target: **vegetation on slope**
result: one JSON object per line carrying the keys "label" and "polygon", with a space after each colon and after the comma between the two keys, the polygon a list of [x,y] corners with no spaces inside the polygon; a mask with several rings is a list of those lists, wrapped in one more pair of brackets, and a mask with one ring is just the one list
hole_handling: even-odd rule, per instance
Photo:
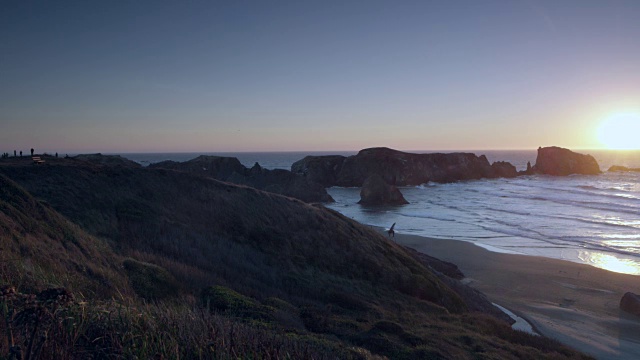
{"label": "vegetation on slope", "polygon": [[[394,358],[579,358],[583,356],[552,341],[511,330],[508,324],[487,315],[470,312],[462,299],[426,267],[400,247],[374,231],[322,207],[307,205],[297,200],[170,170],[139,168],[60,159],[41,166],[14,164],[0,168],[5,183],[21,196],[5,196],[0,218],[3,230],[22,216],[39,225],[22,230],[23,236],[32,237],[28,249],[60,248],[59,263],[42,263],[43,270],[54,273],[70,261],[111,271],[111,288],[124,289],[117,300],[98,301],[90,291],[84,299],[21,301],[26,298],[39,299],[35,294],[46,287],[44,280],[28,286],[14,283],[14,275],[2,274],[2,282],[18,287],[15,292],[6,287],[0,302],[6,319],[0,333],[7,341],[0,343],[1,354],[8,354],[12,344],[22,344],[22,351],[30,347],[29,354],[35,354],[34,342],[43,349],[38,355],[55,354],[68,358],[125,356],[142,358],[160,354],[170,358],[372,358],[379,355]],[[55,230],[70,228],[87,241],[76,248],[60,246],[66,240],[38,228],[48,223]],[[92,287],[94,276],[73,275],[85,282],[55,283],[84,293],[84,286]],[[35,313],[43,318],[38,322],[21,322],[21,315]],[[2,232],[2,245],[12,241],[16,229]],[[26,280],[33,275],[17,268],[14,272]],[[34,336],[45,331],[56,336]],[[48,217],[31,215],[43,210]],[[152,302],[143,303],[138,296]]]}

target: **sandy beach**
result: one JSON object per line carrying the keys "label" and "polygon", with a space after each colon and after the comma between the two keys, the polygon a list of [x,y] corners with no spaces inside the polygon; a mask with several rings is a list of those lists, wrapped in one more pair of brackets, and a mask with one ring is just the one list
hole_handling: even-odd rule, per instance
{"label": "sandy beach", "polygon": [[548,337],[553,338],[599,359],[640,359],[640,318],[619,311],[619,302],[625,291],[640,293],[640,277],[612,272],[586,265],[571,262],[540,257],[492,252],[470,243],[460,241],[434,239],[412,235],[396,234],[395,241],[435,257],[457,264],[466,277],[463,281],[486,294],[491,301],[504,307],[529,321],[536,331]]}

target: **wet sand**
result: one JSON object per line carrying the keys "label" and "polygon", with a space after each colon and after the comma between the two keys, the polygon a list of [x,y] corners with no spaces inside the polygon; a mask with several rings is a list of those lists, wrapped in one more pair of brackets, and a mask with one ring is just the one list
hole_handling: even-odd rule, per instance
{"label": "wet sand", "polygon": [[395,241],[430,255],[456,264],[466,276],[465,282],[486,294],[491,301],[504,307],[529,321],[536,331],[600,359],[640,359],[640,318],[619,311],[619,302],[625,292],[629,291],[640,294],[640,276],[621,274],[582,264],[540,257],[491,252],[473,244],[461,241],[433,239],[412,235],[396,234]]}

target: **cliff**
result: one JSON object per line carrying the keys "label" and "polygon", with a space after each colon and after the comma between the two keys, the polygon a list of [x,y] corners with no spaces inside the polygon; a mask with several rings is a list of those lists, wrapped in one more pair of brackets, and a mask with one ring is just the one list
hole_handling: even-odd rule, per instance
{"label": "cliff", "polygon": [[305,177],[311,181],[320,183],[327,186],[360,187],[370,175],[379,175],[389,184],[399,186],[417,185],[429,182],[445,183],[458,181],[505,176],[516,176],[517,172],[513,168],[500,164],[492,166],[484,155],[478,156],[471,153],[457,153],[445,154],[441,153],[423,154],[416,154],[403,152],[387,148],[372,148],[362,150],[356,155],[347,157],[333,156],[308,156],[292,165],[292,172]]}

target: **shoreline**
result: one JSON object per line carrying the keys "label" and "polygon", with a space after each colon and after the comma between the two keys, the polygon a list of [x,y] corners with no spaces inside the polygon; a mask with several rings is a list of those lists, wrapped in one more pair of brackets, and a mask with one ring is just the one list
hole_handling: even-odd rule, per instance
{"label": "shoreline", "polygon": [[[640,282],[638,276],[613,272],[589,265],[563,260],[534,256],[493,252],[473,243],[457,240],[436,239],[415,235],[395,233],[395,242],[432,256],[456,264],[465,275],[464,282],[482,292],[494,303],[506,308],[529,322],[538,333],[554,339],[597,358],[635,359],[640,358],[640,318],[620,311],[619,302],[626,291],[640,293]],[[385,235],[385,228],[373,227]]]}

